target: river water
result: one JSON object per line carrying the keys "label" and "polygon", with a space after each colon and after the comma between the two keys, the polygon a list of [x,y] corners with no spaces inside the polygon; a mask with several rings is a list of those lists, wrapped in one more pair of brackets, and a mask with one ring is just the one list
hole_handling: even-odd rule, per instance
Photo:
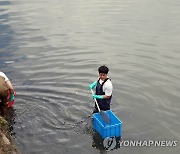
{"label": "river water", "polygon": [[103,149],[94,136],[90,117],[93,109],[94,103],[91,97],[91,93],[88,89],[88,85],[98,78],[97,68],[101,65],[105,64],[110,68],[109,76],[112,80],[113,86],[113,95],[111,109],[123,123],[123,127],[122,140],[180,140],[180,44],[180,0],[134,0],[60,0],[0,0],[0,70],[6,73],[13,84],[17,94],[14,106],[15,118],[13,126],[13,130],[15,143],[22,154],[85,154],[107,153],[114,154],[148,154],[152,153],[165,154],[178,154],[180,149],[179,144],[175,147],[157,147],[153,146],[147,147],[135,147],[125,146],[114,149],[108,152]]}

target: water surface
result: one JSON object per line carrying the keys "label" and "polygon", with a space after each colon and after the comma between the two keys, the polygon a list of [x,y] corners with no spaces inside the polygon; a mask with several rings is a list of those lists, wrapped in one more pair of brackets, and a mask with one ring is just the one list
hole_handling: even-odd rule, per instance
{"label": "water surface", "polygon": [[[179,44],[180,40],[180,0],[175,0],[171,1],[167,0],[95,0],[88,1],[80,0],[67,1],[59,0],[44,1],[40,0],[8,0],[2,0],[0,3],[0,67],[1,71],[5,72],[14,85],[17,95],[14,107],[16,115],[13,127],[13,132],[15,132],[15,142],[21,152],[27,154],[51,154],[49,153],[60,154],[68,153],[87,154],[108,153],[98,147],[96,139],[92,134],[91,114],[93,109],[94,103],[91,97],[91,93],[88,89],[88,85],[92,82],[96,80],[98,76],[97,69],[100,65],[106,64],[110,69],[109,76],[112,80],[114,88],[111,109],[123,123],[123,140],[180,140],[180,105],[179,101],[180,97],[180,56],[179,52],[180,48]],[[156,153],[161,154],[177,154],[180,150],[179,146],[175,147],[155,147],[123,147],[108,152],[114,154],[125,153],[142,154]]]}

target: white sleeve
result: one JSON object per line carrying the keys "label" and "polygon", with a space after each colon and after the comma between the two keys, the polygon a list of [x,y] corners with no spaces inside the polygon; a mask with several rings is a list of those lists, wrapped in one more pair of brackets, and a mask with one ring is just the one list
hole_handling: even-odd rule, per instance
{"label": "white sleeve", "polygon": [[110,96],[112,95],[113,86],[112,85],[111,80],[110,82],[106,82],[104,85],[104,89],[105,95]]}
{"label": "white sleeve", "polygon": [[7,76],[2,72],[0,72],[0,76],[4,77],[6,82],[7,81],[9,80]]}

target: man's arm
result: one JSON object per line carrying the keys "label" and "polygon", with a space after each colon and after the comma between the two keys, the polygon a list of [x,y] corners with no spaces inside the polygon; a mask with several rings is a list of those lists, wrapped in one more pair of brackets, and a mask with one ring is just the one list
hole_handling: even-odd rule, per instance
{"label": "man's arm", "polygon": [[9,89],[11,94],[14,94],[14,89],[9,79],[8,81],[7,79],[6,83]]}

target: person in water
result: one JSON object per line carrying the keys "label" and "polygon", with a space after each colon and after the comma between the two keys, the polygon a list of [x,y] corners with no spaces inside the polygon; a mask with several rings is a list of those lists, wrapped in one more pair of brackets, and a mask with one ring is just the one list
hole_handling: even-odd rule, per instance
{"label": "person in water", "polygon": [[[8,100],[9,102],[13,102],[14,100],[14,94],[15,94],[13,86],[7,76],[2,72],[0,72],[0,109],[2,112],[2,108],[7,105]],[[10,96],[9,101],[8,98],[8,93]]]}
{"label": "person in water", "polygon": [[[108,76],[108,74],[109,70],[107,66],[103,65],[98,68],[99,76],[98,80],[89,85],[89,89],[94,89],[96,86],[96,93],[92,95],[93,100],[94,98],[96,99],[99,106],[100,110],[107,111],[105,110],[110,110],[110,106],[112,95],[113,88],[111,80]],[[93,112],[94,113],[98,112],[97,106],[95,104],[95,108]]]}

